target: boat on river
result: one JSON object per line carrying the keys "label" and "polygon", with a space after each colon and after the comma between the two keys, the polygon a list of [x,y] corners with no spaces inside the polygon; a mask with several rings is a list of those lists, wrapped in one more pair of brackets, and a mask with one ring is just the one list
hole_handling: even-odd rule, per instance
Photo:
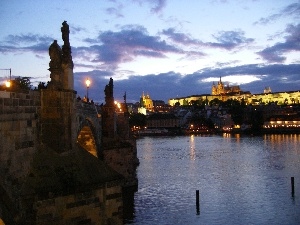
{"label": "boat on river", "polygon": [[136,133],[136,135],[141,136],[161,136],[168,135],[169,133],[169,131],[167,129],[163,128],[155,128],[151,129],[146,129],[138,130]]}

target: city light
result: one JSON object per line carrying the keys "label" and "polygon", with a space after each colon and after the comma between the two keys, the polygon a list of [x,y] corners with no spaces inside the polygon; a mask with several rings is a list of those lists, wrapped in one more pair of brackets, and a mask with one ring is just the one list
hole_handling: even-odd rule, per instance
{"label": "city light", "polygon": [[88,90],[91,83],[91,80],[90,82],[89,78],[86,79],[87,93],[87,101],[89,97],[88,96]]}
{"label": "city light", "polygon": [[121,104],[119,102],[115,101],[114,100],[114,104],[117,106],[118,110],[118,111],[122,111]]}
{"label": "city light", "polygon": [[12,83],[8,80],[8,82],[7,80],[5,84],[7,88],[10,88],[11,84]]}
{"label": "city light", "polygon": [[5,84],[6,87],[9,88],[11,87],[11,68],[9,69],[0,69],[1,70],[5,71],[9,71],[9,80],[6,81]]}

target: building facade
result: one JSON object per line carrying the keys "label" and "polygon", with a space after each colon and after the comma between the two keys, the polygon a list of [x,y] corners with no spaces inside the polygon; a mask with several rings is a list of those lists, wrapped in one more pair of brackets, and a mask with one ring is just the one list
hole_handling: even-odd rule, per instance
{"label": "building facade", "polygon": [[221,76],[220,79],[217,84],[216,86],[214,82],[213,81],[212,90],[211,94],[214,95],[219,95],[231,93],[240,93],[241,91],[240,87],[238,86],[229,86],[229,83],[226,87],[221,80]]}
{"label": "building facade", "polygon": [[179,122],[179,118],[177,117],[173,114],[166,114],[156,113],[158,114],[153,114],[148,117],[147,120],[147,128],[171,128],[178,127],[180,126]]}
{"label": "building facade", "polygon": [[153,103],[152,99],[151,99],[149,94],[146,94],[145,96],[144,91],[140,99],[140,106],[144,108],[146,108],[146,110],[152,111],[153,109]]}
{"label": "building facade", "polygon": [[140,107],[138,109],[138,113],[140,113],[146,115],[149,113],[147,112],[152,112],[154,108],[153,106],[153,102],[152,99],[151,99],[149,94],[147,94],[145,95],[143,91],[141,98],[140,96]]}
{"label": "building facade", "polygon": [[205,101],[208,102],[217,98],[218,99],[224,101],[230,100],[230,99],[234,100],[243,101],[248,105],[253,104],[251,105],[268,104],[276,104],[280,105],[287,104],[300,104],[300,90],[296,91],[280,92],[268,93],[252,94],[249,92],[233,93],[229,94],[211,95],[194,95],[185,97],[169,99],[168,104],[174,107],[176,104],[183,105],[192,105],[192,103],[196,101],[201,102]]}

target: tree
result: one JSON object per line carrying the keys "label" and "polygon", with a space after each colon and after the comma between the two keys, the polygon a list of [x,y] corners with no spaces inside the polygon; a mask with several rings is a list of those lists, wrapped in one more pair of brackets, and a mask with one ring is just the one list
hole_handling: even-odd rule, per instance
{"label": "tree", "polygon": [[254,108],[253,108],[250,115],[250,122],[252,126],[251,129],[253,133],[260,133],[264,122],[263,115],[262,111],[258,109]]}
{"label": "tree", "polygon": [[46,89],[47,87],[45,84],[45,82],[39,82],[38,86],[38,90],[42,89]]}
{"label": "tree", "polygon": [[210,106],[219,105],[222,103],[223,103],[223,101],[218,99],[219,98],[215,98],[209,102]]}
{"label": "tree", "polygon": [[15,78],[15,79],[11,81],[11,91],[15,91],[17,92],[22,91],[20,92],[25,91],[27,91],[31,89],[31,84],[30,77],[19,77]]}
{"label": "tree", "polygon": [[141,127],[142,127],[146,126],[147,122],[146,121],[146,117],[145,115],[140,113],[135,113],[137,114],[131,114],[129,118],[129,123],[130,127],[136,126]]}

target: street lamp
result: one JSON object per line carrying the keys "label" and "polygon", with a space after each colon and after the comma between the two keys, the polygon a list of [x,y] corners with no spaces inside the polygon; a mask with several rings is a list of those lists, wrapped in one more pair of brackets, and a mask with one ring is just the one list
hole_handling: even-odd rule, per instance
{"label": "street lamp", "polygon": [[87,93],[87,102],[89,98],[88,95],[88,89],[91,83],[91,80],[90,82],[89,78],[86,79]]}
{"label": "street lamp", "polygon": [[5,84],[7,88],[10,88],[11,84],[10,80],[7,80]]}
{"label": "street lamp", "polygon": [[10,69],[0,69],[0,70],[4,70],[8,71],[9,70],[9,80],[7,80],[5,84],[7,88],[10,88],[11,86],[11,67]]}

